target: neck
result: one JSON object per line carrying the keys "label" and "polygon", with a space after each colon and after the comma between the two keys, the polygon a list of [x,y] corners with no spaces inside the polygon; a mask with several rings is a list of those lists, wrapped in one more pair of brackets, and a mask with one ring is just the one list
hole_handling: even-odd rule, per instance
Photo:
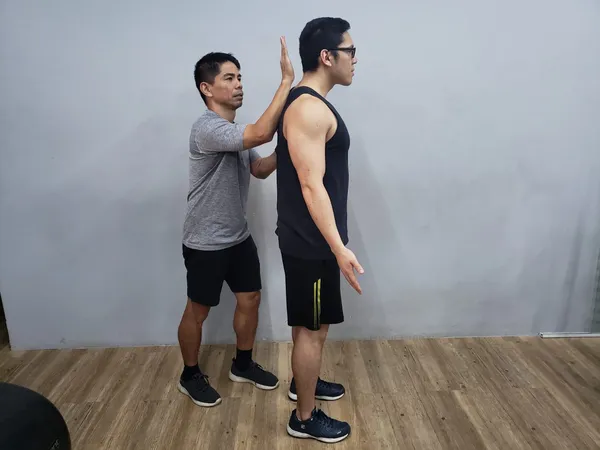
{"label": "neck", "polygon": [[321,96],[326,97],[329,92],[333,88],[334,84],[329,81],[327,77],[319,71],[315,72],[306,72],[300,81],[297,86],[306,86],[311,88],[320,94]]}
{"label": "neck", "polygon": [[208,108],[210,110],[214,112],[225,119],[231,122],[233,122],[235,118],[236,112],[237,111],[222,106],[222,105],[215,104],[213,103],[209,103]]}

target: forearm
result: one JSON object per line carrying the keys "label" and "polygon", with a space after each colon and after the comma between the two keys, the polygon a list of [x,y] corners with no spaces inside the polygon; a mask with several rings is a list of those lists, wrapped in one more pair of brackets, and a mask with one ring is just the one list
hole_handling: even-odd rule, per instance
{"label": "forearm", "polygon": [[277,163],[275,150],[272,154],[267,157],[261,158],[255,162],[256,166],[254,170],[254,173],[257,178],[264,179],[273,173],[276,169]]}
{"label": "forearm", "polygon": [[260,134],[264,137],[267,142],[271,140],[275,134],[280,116],[290,91],[292,82],[283,79],[273,98],[269,106],[255,124],[256,127],[260,130]]}
{"label": "forearm", "polygon": [[333,253],[336,254],[345,247],[338,231],[336,223],[330,198],[323,184],[321,183],[315,183],[302,186],[302,193],[309,212],[315,224],[329,245]]}

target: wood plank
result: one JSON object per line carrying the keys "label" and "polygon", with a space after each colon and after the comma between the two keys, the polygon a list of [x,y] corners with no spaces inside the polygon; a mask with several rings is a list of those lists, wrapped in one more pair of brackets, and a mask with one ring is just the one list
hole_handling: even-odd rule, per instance
{"label": "wood plank", "polygon": [[[565,448],[600,449],[600,339],[543,340],[536,337],[494,337],[326,342],[321,374],[326,379],[344,383],[348,394],[336,402],[317,402],[318,406],[333,417],[347,421],[354,427],[351,436],[334,447],[341,449],[475,449],[556,450]],[[14,382],[34,389],[51,399],[63,414],[71,432],[74,449],[105,449],[224,448],[256,450],[266,448],[286,450],[324,448],[322,443],[290,438],[285,427],[295,404],[287,399],[287,392],[291,378],[291,343],[259,343],[255,347],[255,360],[278,375],[281,384],[275,391],[261,391],[248,384],[233,383],[227,378],[235,345],[203,345],[199,357],[201,366],[223,398],[223,403],[214,408],[200,408],[175,388],[183,365],[179,349],[174,346],[136,348],[55,350],[13,352],[6,346],[0,349],[0,381]]]}
{"label": "wood plank", "polygon": [[501,450],[507,449],[518,450],[542,449],[524,435],[516,426],[511,416],[504,408],[502,402],[487,389],[470,388],[464,391],[454,391],[453,394],[473,425],[486,449]]}
{"label": "wood plank", "polygon": [[413,389],[406,391],[400,395],[385,395],[384,400],[394,434],[399,448],[410,450],[440,450],[444,449],[437,435],[433,430],[433,425],[425,407],[415,389]]}

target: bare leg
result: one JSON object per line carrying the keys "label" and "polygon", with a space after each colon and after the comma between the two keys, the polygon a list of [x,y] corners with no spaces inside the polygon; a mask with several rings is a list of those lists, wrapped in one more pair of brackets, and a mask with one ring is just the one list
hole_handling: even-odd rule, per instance
{"label": "bare leg", "polygon": [[292,327],[292,337],[294,345],[296,343],[296,339],[299,331],[301,327]]}
{"label": "bare leg", "polygon": [[236,293],[237,304],[234,316],[233,324],[237,339],[237,345],[236,356],[229,375],[230,379],[235,382],[249,382],[253,384],[257,387],[264,390],[271,390],[278,387],[279,381],[276,376],[259,365],[252,363],[252,352],[255,340],[258,324],[258,315],[261,296],[259,291],[247,293]]}
{"label": "bare leg", "polygon": [[217,391],[210,385],[206,376],[202,376],[202,372],[198,366],[198,355],[201,343],[202,335],[202,326],[210,311],[210,307],[195,303],[188,299],[187,304],[180,323],[178,331],[178,336],[181,352],[185,366],[178,385],[179,391],[188,396],[196,405],[206,407],[211,407],[221,403],[221,398]]}
{"label": "bare leg", "polygon": [[245,351],[252,350],[254,345],[258,324],[259,307],[261,298],[260,292],[252,292],[248,293],[235,293],[237,302],[236,309],[234,314],[233,325],[237,338],[237,349]]}
{"label": "bare leg", "polygon": [[317,331],[311,331],[304,327],[293,327],[292,335],[294,342],[292,357],[292,369],[296,385],[298,399],[297,410],[297,415],[300,420],[306,420],[310,418],[312,412],[315,407],[315,390],[320,371],[323,346],[327,336],[329,325],[321,325],[321,329]]}
{"label": "bare leg", "polygon": [[178,329],[178,336],[180,348],[185,366],[196,366],[198,363],[198,356],[201,343],[202,333],[202,326],[204,321],[209,315],[210,307],[191,302],[189,298]]}

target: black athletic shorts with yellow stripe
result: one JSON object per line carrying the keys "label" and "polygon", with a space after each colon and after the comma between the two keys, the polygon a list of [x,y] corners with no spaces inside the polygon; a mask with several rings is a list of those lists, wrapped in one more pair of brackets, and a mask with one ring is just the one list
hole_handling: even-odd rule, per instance
{"label": "black athletic shorts with yellow stripe", "polygon": [[303,259],[282,254],[283,265],[285,274],[287,313],[288,326],[302,326],[311,330],[319,330],[322,324],[335,324],[342,323],[344,319],[340,287],[340,270],[336,259]]}

